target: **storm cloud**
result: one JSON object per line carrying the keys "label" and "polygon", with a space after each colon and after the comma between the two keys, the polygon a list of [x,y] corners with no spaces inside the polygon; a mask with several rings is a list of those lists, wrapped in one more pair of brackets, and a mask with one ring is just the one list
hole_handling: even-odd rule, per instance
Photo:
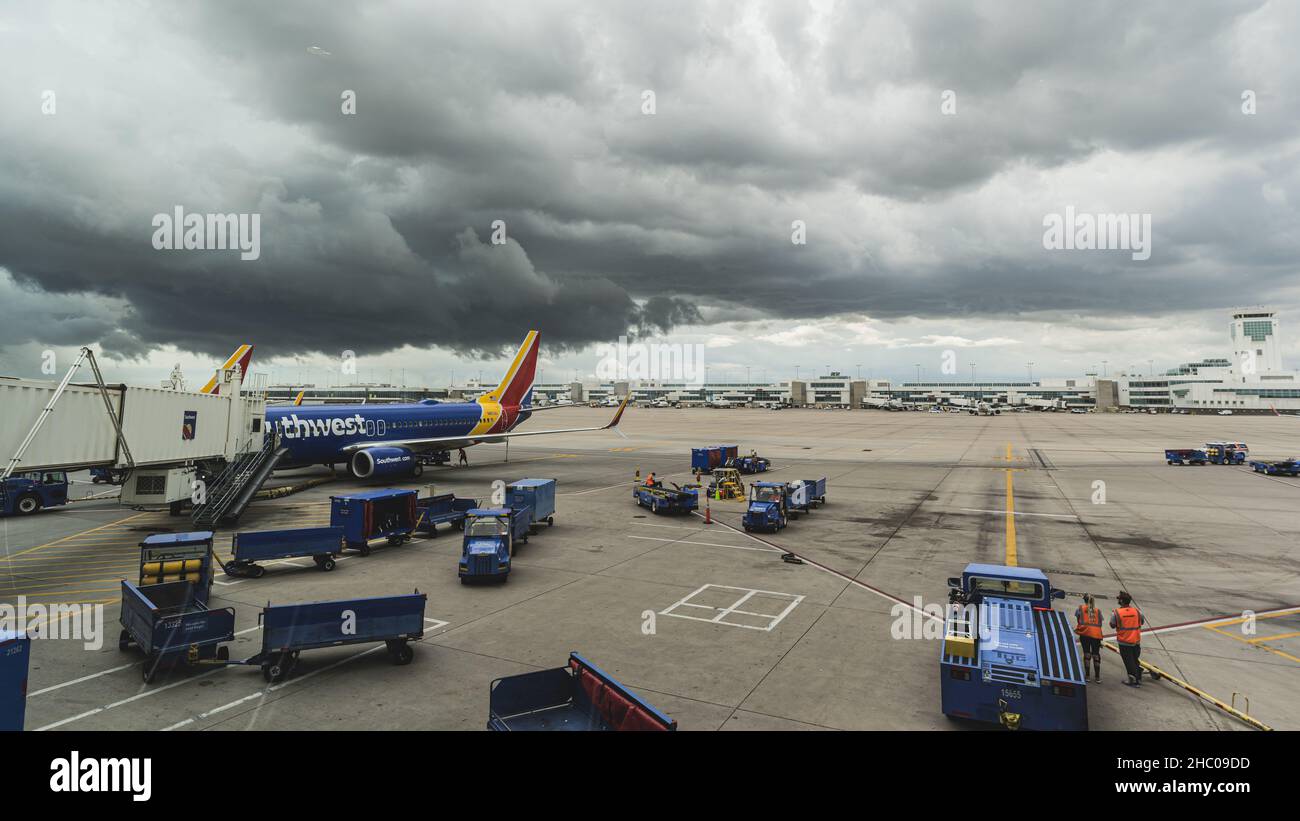
{"label": "storm cloud", "polygon": [[[219,355],[236,339],[254,339],[266,356],[438,346],[488,357],[535,327],[558,350],[723,321],[798,321],[849,313],[885,319],[911,317],[981,320],[1048,313],[1085,317],[1121,312],[1152,317],[1245,302],[1297,305],[1299,177],[1300,10],[1292,3],[1073,3],[690,3],[195,3],[118,6],[61,2],[17,5],[0,25],[0,265],[16,284],[0,292],[0,345],[97,343],[128,356],[161,345]],[[1070,206],[1082,212],[1151,213],[1155,251],[1145,263],[1119,251],[1044,251],[1043,218]],[[235,251],[156,251],[150,219],[179,205],[191,213],[260,213],[262,256],[243,262]],[[796,221],[806,228],[807,244],[791,243]]]}

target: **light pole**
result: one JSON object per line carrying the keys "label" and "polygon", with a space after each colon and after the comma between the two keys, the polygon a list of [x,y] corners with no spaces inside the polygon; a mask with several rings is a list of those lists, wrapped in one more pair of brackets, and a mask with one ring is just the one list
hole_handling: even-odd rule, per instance
{"label": "light pole", "polygon": [[1032,369],[1034,364],[1033,362],[1027,362],[1028,374],[1028,379],[1031,384],[1033,381]]}
{"label": "light pole", "polygon": [[920,363],[916,363],[915,366],[917,370],[917,382],[919,383],[921,380],[921,367]]}
{"label": "light pole", "polygon": [[1103,378],[1107,377],[1108,374],[1106,365],[1107,367],[1108,360],[1102,360],[1102,369],[1103,373],[1102,374]]}

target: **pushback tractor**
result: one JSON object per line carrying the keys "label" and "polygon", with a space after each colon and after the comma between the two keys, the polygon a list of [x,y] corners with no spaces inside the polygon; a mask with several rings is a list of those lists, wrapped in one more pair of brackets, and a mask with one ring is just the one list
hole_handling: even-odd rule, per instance
{"label": "pushback tractor", "polygon": [[1081,656],[1066,614],[1052,608],[1052,599],[1064,598],[1064,591],[1054,590],[1042,570],[970,563],[959,578],[948,579],[950,591],[940,662],[942,711],[949,717],[999,724],[1009,729],[1058,730],[1086,730],[1088,726],[1086,686]]}

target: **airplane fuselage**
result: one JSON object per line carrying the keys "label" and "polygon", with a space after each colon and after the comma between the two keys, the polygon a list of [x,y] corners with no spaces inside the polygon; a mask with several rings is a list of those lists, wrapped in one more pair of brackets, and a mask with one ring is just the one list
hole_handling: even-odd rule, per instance
{"label": "airplane fuselage", "polygon": [[419,439],[445,439],[449,441],[410,448],[414,452],[454,449],[473,445],[475,436],[509,431],[531,415],[515,406],[482,399],[468,402],[429,402],[368,405],[279,406],[266,408],[267,426],[279,434],[280,444],[289,450],[280,467],[346,463],[358,443],[372,444],[377,447]]}

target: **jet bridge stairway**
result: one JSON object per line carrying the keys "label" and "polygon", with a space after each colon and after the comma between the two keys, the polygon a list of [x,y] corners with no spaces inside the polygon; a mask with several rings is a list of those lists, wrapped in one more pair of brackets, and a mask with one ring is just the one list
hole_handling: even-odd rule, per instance
{"label": "jet bridge stairway", "polygon": [[216,528],[223,520],[237,520],[261,486],[288,452],[287,448],[279,446],[277,436],[268,435],[261,449],[242,454],[222,472],[207,491],[207,501],[193,508],[191,515],[194,526],[205,528]]}

